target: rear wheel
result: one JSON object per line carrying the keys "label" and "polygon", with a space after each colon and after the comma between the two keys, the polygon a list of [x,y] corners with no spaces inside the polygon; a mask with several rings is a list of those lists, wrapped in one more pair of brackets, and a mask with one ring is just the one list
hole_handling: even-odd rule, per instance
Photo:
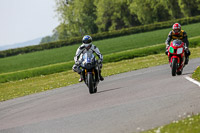
{"label": "rear wheel", "polygon": [[173,58],[172,61],[172,76],[176,76],[177,66],[177,58]]}

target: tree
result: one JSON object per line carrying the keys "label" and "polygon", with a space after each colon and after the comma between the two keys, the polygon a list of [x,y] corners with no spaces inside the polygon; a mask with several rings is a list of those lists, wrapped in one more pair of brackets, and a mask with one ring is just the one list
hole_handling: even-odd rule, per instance
{"label": "tree", "polygon": [[164,8],[164,6],[162,2],[159,1],[161,0],[133,0],[130,5],[130,7],[131,13],[136,14],[139,20],[142,24],[147,24],[156,22],[161,21],[168,20],[170,16],[169,15],[168,11]]}
{"label": "tree", "polygon": [[42,43],[46,43],[51,42],[51,36],[45,36],[47,37],[43,37],[40,42],[40,45]]}
{"label": "tree", "polygon": [[56,0],[56,9],[60,23],[60,25],[55,29],[54,34],[54,39],[56,38],[61,40],[73,36],[82,36],[86,34],[93,34],[99,32],[116,30],[126,28],[143,24],[147,24],[179,18],[192,16],[200,14],[200,0]]}
{"label": "tree", "polygon": [[198,9],[200,12],[200,0],[196,0]]}
{"label": "tree", "polygon": [[181,14],[181,9],[180,8],[177,0],[160,0],[161,2],[164,6],[164,7],[168,12],[171,17],[169,18],[173,19],[182,18],[183,16],[182,12]]}
{"label": "tree", "polygon": [[113,30],[119,29],[132,26],[134,25],[138,25],[139,24],[135,15],[131,14],[129,8],[129,4],[128,0],[95,0],[95,3],[94,3],[97,8],[96,10],[96,14],[97,18],[96,21],[95,21],[98,27],[99,32]]}
{"label": "tree", "polygon": [[180,0],[178,1],[182,14],[183,12],[184,17],[188,17],[198,15],[200,12],[199,8],[198,10],[199,2],[198,0]]}
{"label": "tree", "polygon": [[66,24],[62,23],[60,25],[56,27],[54,31],[54,35],[57,34],[58,35],[58,39],[61,40],[63,40],[67,38],[68,37],[67,26]]}
{"label": "tree", "polygon": [[96,8],[93,3],[94,3],[93,0],[69,0],[67,5],[65,0],[57,0],[57,9],[56,11],[58,12],[59,16],[58,16],[62,24],[63,24],[67,25],[62,28],[66,28],[68,36],[79,36],[85,34],[92,34],[97,32],[97,27],[95,23],[94,22],[96,18],[95,12]]}

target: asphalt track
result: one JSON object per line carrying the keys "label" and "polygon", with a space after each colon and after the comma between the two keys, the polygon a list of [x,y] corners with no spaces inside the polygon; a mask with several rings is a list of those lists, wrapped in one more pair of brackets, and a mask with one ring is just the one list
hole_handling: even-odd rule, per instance
{"label": "asphalt track", "polygon": [[131,133],[149,129],[169,123],[187,116],[188,115],[195,114],[200,112],[200,87],[187,80],[185,77],[193,72],[200,63],[200,58],[189,61],[189,66],[186,66],[181,76],[172,77],[170,71],[169,64],[165,65],[143,69],[139,70],[106,77],[104,81],[99,84],[98,89],[98,93],[90,95],[87,88],[84,83],[82,83],[27,96],[10,100],[4,102],[0,102],[0,133]]}

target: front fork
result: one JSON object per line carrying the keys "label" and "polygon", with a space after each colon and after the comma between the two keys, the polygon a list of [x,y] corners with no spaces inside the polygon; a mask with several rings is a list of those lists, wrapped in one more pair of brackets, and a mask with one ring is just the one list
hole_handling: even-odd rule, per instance
{"label": "front fork", "polygon": [[[88,73],[87,69],[83,69],[81,74],[82,74],[84,81],[88,81],[86,79],[88,78],[86,78]],[[94,75],[95,75],[95,72],[93,68],[91,73]]]}
{"label": "front fork", "polygon": [[[168,56],[170,65],[172,63],[172,59],[175,58],[177,58],[178,62],[177,62],[179,66],[184,65],[185,59],[185,54],[183,52],[183,54],[179,56],[171,55],[169,54]],[[181,63],[182,63],[182,64],[181,65]]]}
{"label": "front fork", "polygon": [[169,59],[170,66],[172,69],[172,62],[173,58],[176,58],[177,59],[177,63],[178,67],[177,65],[177,71],[181,71],[182,70],[184,66],[184,61],[185,63],[184,59],[185,61],[184,55],[183,57],[171,56]]}

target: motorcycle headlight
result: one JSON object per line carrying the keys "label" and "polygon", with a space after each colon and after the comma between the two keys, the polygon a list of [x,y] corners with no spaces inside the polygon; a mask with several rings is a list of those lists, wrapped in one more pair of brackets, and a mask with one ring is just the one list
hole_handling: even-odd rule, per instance
{"label": "motorcycle headlight", "polygon": [[89,64],[88,62],[87,67],[90,68],[91,66],[90,62]]}
{"label": "motorcycle headlight", "polygon": [[178,48],[177,50],[177,54],[181,54],[183,52],[183,48]]}

